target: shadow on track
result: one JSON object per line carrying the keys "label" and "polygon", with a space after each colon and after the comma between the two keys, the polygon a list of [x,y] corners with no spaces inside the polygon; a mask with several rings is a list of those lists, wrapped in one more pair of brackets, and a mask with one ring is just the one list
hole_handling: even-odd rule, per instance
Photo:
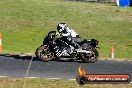
{"label": "shadow on track", "polygon": [[[9,57],[14,57],[12,58],[16,59],[29,60],[31,60],[32,56],[28,55],[17,55],[5,54],[0,54],[0,56]],[[41,61],[35,57],[33,57],[33,61]]]}
{"label": "shadow on track", "polygon": [[[6,54],[0,54],[0,56],[9,57],[11,57],[15,59],[27,60],[31,60],[32,56],[30,55],[18,55],[14,54],[16,55]],[[63,59],[59,60],[54,59],[52,60],[51,61],[62,62],[72,62],[83,63],[85,63],[80,60],[73,60],[73,59],[61,60]],[[40,61],[45,62],[41,60],[40,60],[33,56],[33,61]],[[49,61],[49,62],[50,62],[50,61]]]}

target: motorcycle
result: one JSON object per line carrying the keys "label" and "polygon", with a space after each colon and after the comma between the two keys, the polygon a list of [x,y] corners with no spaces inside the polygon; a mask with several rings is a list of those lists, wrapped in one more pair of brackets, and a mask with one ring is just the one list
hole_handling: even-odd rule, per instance
{"label": "motorcycle", "polygon": [[99,48],[95,46],[97,46],[99,41],[95,40],[97,39],[93,39],[85,40],[87,39],[82,40],[79,42],[77,42],[77,47],[74,46],[67,43],[63,37],[59,37],[59,39],[56,34],[56,31],[50,31],[46,36],[43,41],[43,44],[39,47],[37,48],[35,53],[37,58],[41,60],[46,62],[52,60],[61,60],[61,58],[66,58],[68,60],[69,58],[75,60],[83,60],[81,61],[88,63],[86,62],[92,63],[98,60],[99,56],[99,54],[96,48]]}

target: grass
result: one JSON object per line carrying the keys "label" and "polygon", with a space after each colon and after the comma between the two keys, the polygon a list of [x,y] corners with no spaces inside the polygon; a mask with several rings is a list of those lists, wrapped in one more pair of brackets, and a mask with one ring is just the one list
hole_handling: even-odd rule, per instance
{"label": "grass", "polygon": [[102,48],[99,50],[101,59],[102,58],[109,58],[110,50],[109,52],[110,47],[115,47],[116,51],[116,58],[127,58],[130,60],[132,57],[131,53],[132,51],[132,8],[130,7],[118,7],[112,4],[101,4],[95,3],[73,2],[67,2],[63,0],[1,0],[0,3],[0,32],[2,32],[4,53],[5,52],[29,52],[34,53],[36,48],[41,44],[42,44],[43,37],[47,34],[48,31],[52,30],[56,30],[56,26],[59,22],[63,22],[67,23],[70,27],[80,34],[82,38],[94,38],[99,40],[100,41],[99,46]]}
{"label": "grass", "polygon": [[[132,84],[86,84],[82,86],[77,84],[76,81],[60,80],[52,80],[42,79],[36,78],[38,79],[27,79],[26,83],[25,88],[63,88],[61,87],[66,88],[131,88],[132,86]],[[23,88],[23,83],[24,79],[20,78],[0,78],[0,88]]]}

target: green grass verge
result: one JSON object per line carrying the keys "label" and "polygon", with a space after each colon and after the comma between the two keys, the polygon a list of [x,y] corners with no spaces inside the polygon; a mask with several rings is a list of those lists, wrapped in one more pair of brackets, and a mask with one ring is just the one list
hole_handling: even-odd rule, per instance
{"label": "green grass verge", "polygon": [[60,22],[66,22],[69,26],[80,34],[82,38],[95,38],[99,40],[100,41],[99,46],[102,48],[99,50],[101,59],[102,58],[108,58],[109,56],[110,50],[109,52],[110,47],[115,47],[116,51],[116,58],[132,58],[131,51],[132,53],[132,8],[126,7],[122,8],[116,6],[112,4],[102,4],[94,3],[74,2],[66,2],[63,0],[1,0],[0,3],[0,32],[2,32],[3,38],[3,44],[4,52],[30,52],[34,53],[36,48],[42,43],[43,38],[49,30],[56,30],[56,25]]}
{"label": "green grass verge", "polygon": [[[25,88],[131,88],[132,86],[132,84],[86,84],[82,86],[77,84],[76,81],[60,80],[53,80],[41,79],[37,78],[39,79],[27,79],[26,82]],[[19,78],[0,78],[0,88],[23,88],[24,80],[25,79]]]}

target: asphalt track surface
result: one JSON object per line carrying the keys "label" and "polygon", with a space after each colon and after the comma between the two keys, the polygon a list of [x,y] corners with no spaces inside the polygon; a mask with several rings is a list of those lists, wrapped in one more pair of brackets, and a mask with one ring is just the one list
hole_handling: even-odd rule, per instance
{"label": "asphalt track surface", "polygon": [[[28,77],[33,77],[48,78],[52,78],[69,79],[75,79],[78,67],[80,66],[84,67],[84,68],[88,74],[130,74],[132,79],[132,62],[124,61],[117,61],[111,60],[113,61],[107,60],[98,60],[97,62],[93,63],[83,63],[80,61],[68,62],[70,61],[60,61],[62,62],[55,61],[43,62],[38,60],[34,57],[32,62],[31,67],[29,71]],[[25,77],[28,66],[30,61],[32,57],[31,56],[27,56],[11,55],[0,55],[0,76],[18,77]]]}

